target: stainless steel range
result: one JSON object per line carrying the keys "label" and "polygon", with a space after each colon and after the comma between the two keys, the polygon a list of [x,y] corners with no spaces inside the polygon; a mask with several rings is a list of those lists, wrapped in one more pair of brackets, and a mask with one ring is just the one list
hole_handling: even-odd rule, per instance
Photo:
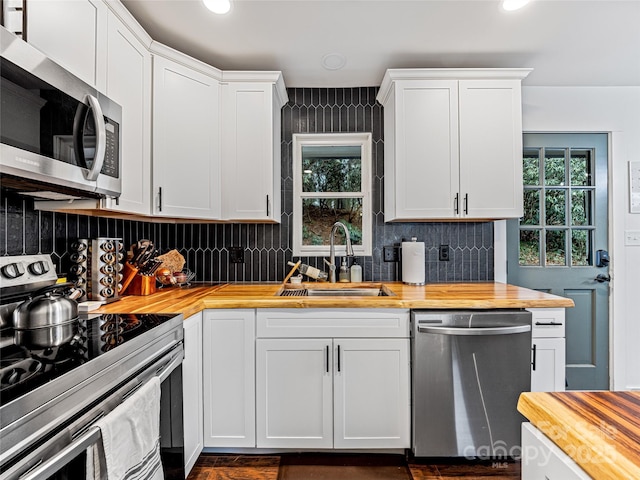
{"label": "stainless steel range", "polygon": [[40,300],[46,307],[51,292],[41,294],[37,291],[56,283],[57,276],[51,258],[47,255],[0,257],[0,296],[2,300],[0,339],[0,479],[85,478],[85,452],[88,446],[100,440],[100,430],[92,424],[106,415],[153,376],[160,376],[162,401],[161,416],[161,451],[165,478],[184,478],[184,462],[182,420],[182,402],[183,316],[178,314],[144,315],[120,314],[82,315],[56,323],[73,327],[63,335],[52,326],[40,326],[28,335],[20,335],[14,324],[16,313],[25,303]]}

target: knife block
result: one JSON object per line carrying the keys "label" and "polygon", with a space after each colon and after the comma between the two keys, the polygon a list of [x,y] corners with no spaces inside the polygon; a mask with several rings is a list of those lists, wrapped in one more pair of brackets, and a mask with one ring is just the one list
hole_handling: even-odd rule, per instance
{"label": "knife block", "polygon": [[156,280],[155,276],[142,275],[136,274],[128,288],[128,293],[131,295],[143,296],[152,294],[156,292]]}
{"label": "knife block", "polygon": [[121,283],[122,287],[120,293],[122,296],[126,292],[134,279],[137,275],[139,270],[128,262],[124,262],[123,271],[123,277]]}

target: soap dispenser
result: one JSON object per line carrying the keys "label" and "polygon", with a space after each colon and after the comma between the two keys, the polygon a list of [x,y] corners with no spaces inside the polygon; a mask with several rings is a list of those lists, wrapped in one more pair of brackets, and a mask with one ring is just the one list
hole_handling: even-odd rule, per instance
{"label": "soap dispenser", "polygon": [[353,263],[350,269],[350,276],[351,282],[355,283],[359,283],[362,282],[362,267],[357,263],[357,259],[354,259]]}
{"label": "soap dispenser", "polygon": [[342,263],[339,270],[338,281],[340,282],[347,283],[350,281],[349,274],[349,270],[347,264],[346,258],[343,257],[342,262]]}

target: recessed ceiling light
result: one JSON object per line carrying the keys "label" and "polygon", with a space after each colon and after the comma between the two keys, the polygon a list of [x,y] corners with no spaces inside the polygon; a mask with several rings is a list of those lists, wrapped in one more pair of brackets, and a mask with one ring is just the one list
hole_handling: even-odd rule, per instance
{"label": "recessed ceiling light", "polygon": [[203,0],[204,5],[211,11],[217,14],[225,14],[229,12],[231,7],[231,0]]}
{"label": "recessed ceiling light", "polygon": [[325,69],[330,70],[338,70],[344,67],[346,63],[346,57],[339,53],[330,53],[322,56],[322,65]]}
{"label": "recessed ceiling light", "polygon": [[528,4],[530,0],[503,0],[502,6],[504,10],[511,11],[519,9],[523,7],[527,4]]}

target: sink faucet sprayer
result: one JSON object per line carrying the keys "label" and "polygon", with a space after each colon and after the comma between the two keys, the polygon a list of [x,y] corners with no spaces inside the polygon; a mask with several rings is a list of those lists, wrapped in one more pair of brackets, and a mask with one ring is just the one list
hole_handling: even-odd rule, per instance
{"label": "sink faucet sprayer", "polygon": [[336,283],[336,279],[335,244],[335,233],[340,226],[344,231],[346,242],[346,252],[347,256],[353,257],[354,253],[352,248],[350,236],[349,232],[347,228],[343,223],[339,222],[335,222],[332,227],[330,234],[330,257],[328,262],[325,258],[325,262],[329,267],[329,279],[330,283]]}

